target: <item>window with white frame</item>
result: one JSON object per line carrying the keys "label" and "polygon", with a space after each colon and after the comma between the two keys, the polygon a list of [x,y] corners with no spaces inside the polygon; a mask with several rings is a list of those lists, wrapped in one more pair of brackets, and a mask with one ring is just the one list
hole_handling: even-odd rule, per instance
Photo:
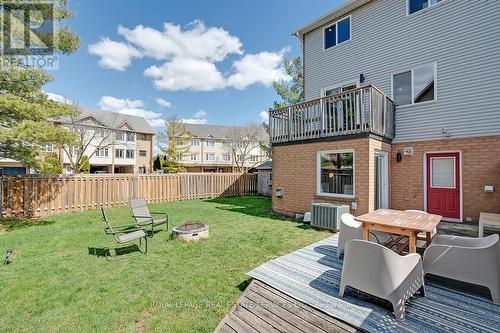
{"label": "window with white frame", "polygon": [[45,144],[47,145],[42,145],[41,148],[42,151],[45,152],[49,153],[53,152],[54,148],[52,144]]}
{"label": "window with white frame", "polygon": [[206,141],[206,145],[207,147],[211,146],[211,147],[215,146],[215,140],[208,140]]}
{"label": "window with white frame", "polygon": [[107,148],[97,148],[95,154],[96,157],[108,157],[109,155],[109,149]]}
{"label": "window with white frame", "polygon": [[222,154],[221,157],[222,161],[227,162],[231,161],[231,155],[229,154]]}
{"label": "window with white frame", "polygon": [[124,149],[115,149],[115,157],[118,158],[124,158]]}
{"label": "window with white frame", "polygon": [[338,151],[318,152],[318,179],[318,194],[323,195],[346,197],[354,197],[354,150],[342,150]]}
{"label": "window with white frame", "polygon": [[135,133],[133,132],[126,132],[126,137],[128,142],[134,142],[135,140]]}
{"label": "window with white frame", "polygon": [[126,158],[131,159],[133,159],[135,154],[134,155],[135,151],[131,149],[127,149],[125,153],[126,153]]}
{"label": "window with white frame", "polygon": [[436,85],[435,83],[436,63],[418,67],[413,69],[393,75],[392,78],[392,96],[395,103],[400,106],[436,100]]}
{"label": "window with white frame", "polygon": [[250,157],[250,161],[253,162],[258,162],[259,160],[259,155],[251,155]]}
{"label": "window with white frame", "polygon": [[125,132],[121,131],[117,131],[115,136],[117,141],[125,141]]}
{"label": "window with white frame", "polygon": [[414,13],[432,6],[440,2],[442,0],[407,0],[407,13],[410,14]]}
{"label": "window with white frame", "polygon": [[191,154],[190,156],[190,160],[193,161],[197,161],[199,159],[199,155],[197,154]]}
{"label": "window with white frame", "polygon": [[324,31],[324,49],[327,49],[344,42],[350,40],[351,36],[351,17],[346,17],[325,28]]}
{"label": "window with white frame", "polygon": [[145,150],[139,150],[139,156],[144,157],[148,156],[147,155],[147,151]]}
{"label": "window with white frame", "polygon": [[191,141],[191,146],[199,146],[200,144],[200,143],[199,139],[194,139],[192,140]]}
{"label": "window with white frame", "polygon": [[214,161],[215,159],[215,154],[213,153],[206,153],[205,156],[205,160],[208,161]]}
{"label": "window with white frame", "polygon": [[229,147],[229,141],[227,140],[223,140],[222,143],[222,147],[226,148]]}

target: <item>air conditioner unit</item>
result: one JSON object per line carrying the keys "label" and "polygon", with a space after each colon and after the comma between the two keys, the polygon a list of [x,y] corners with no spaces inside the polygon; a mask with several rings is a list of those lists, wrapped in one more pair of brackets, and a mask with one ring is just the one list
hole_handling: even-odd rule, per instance
{"label": "air conditioner unit", "polygon": [[340,205],[325,203],[311,203],[311,226],[327,229],[334,230],[338,230],[340,225],[340,219],[341,215],[345,213],[349,213],[349,206],[345,205]]}

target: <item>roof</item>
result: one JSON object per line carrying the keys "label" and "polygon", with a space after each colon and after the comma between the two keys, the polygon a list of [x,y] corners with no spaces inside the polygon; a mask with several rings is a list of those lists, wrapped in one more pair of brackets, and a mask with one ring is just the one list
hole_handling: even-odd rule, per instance
{"label": "roof", "polygon": [[[196,137],[201,138],[207,138],[222,139],[228,136],[229,131],[234,128],[239,126],[218,125],[198,124],[185,124],[185,129]],[[262,126],[262,132],[261,134],[263,138],[268,136],[264,128]]]}
{"label": "roof", "polygon": [[[125,122],[134,132],[154,134],[155,133],[152,128],[144,117],[129,115],[121,113],[109,111],[88,109],[82,109],[80,114],[77,118],[77,120],[82,120],[90,116],[107,127],[114,128],[121,127]],[[68,117],[62,117],[58,119],[58,120],[64,123],[70,122]]]}
{"label": "roof", "polygon": [[302,40],[303,35],[334,20],[338,19],[357,8],[373,0],[349,0],[341,5],[337,7],[333,10],[313,21],[303,26],[292,34],[296,36],[301,40]]}
{"label": "roof", "polygon": [[272,160],[271,160],[264,162],[254,168],[257,170],[271,170],[272,168]]}

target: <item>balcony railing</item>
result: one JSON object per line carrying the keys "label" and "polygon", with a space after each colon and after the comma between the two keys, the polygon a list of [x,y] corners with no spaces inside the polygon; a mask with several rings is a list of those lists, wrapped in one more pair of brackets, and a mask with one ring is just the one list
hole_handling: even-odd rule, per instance
{"label": "balcony railing", "polygon": [[373,133],[389,139],[394,139],[395,103],[376,87],[371,85],[362,87],[316,99],[290,106],[273,110],[269,112],[270,136],[271,143],[280,143],[363,133]]}

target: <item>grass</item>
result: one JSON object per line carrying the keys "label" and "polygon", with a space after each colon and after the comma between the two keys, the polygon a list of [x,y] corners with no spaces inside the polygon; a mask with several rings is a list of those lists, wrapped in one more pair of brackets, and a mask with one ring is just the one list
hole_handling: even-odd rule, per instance
{"label": "grass", "polygon": [[[212,332],[237,299],[249,282],[246,272],[267,261],[329,236],[328,232],[314,230],[272,214],[270,199],[261,197],[235,197],[207,200],[196,200],[152,205],[153,211],[168,211],[173,226],[189,220],[198,220],[210,225],[210,239],[192,243],[169,240],[164,230],[149,241],[150,251],[146,256],[133,256],[124,260],[108,262],[102,257],[90,254],[92,249],[116,245],[111,237],[104,234],[104,226],[97,211],[56,215],[32,222],[19,220],[3,221],[0,227],[0,252],[10,247],[15,250],[11,264],[0,267],[0,326],[2,331],[17,332],[89,331],[124,332],[147,331],[178,332]],[[112,224],[122,224],[131,222],[129,207],[107,210]]]}

